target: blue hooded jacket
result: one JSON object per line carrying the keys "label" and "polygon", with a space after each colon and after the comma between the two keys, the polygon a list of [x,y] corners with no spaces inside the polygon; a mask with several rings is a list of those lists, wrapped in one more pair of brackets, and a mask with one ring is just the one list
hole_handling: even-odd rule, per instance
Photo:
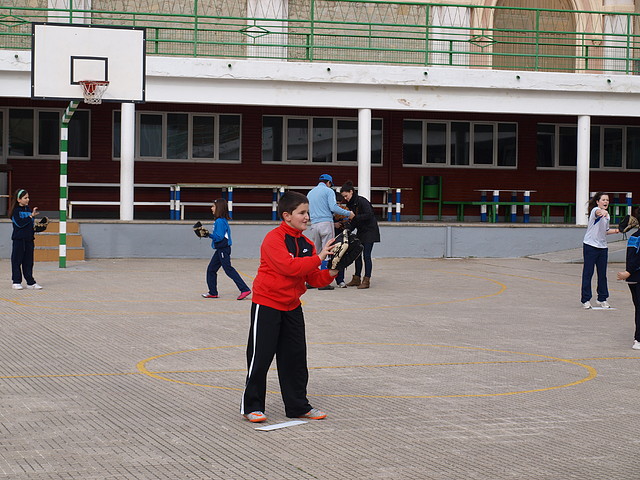
{"label": "blue hooded jacket", "polygon": [[232,244],[231,231],[228,222],[225,218],[220,217],[215,220],[212,231],[209,236],[212,240],[212,248],[215,249],[230,247]]}
{"label": "blue hooded jacket", "polygon": [[14,208],[11,216],[13,227],[12,240],[34,240],[34,219],[31,217],[32,209],[27,206],[18,206]]}

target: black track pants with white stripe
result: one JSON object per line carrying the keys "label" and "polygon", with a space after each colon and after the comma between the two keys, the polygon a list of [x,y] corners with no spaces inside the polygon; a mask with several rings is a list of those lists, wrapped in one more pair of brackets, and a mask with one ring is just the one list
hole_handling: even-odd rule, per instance
{"label": "black track pants with white stripe", "polygon": [[243,414],[259,411],[264,412],[268,370],[275,355],[276,359],[280,387],[287,417],[295,418],[307,413],[311,408],[307,398],[308,370],[307,366],[305,329],[304,318],[301,306],[291,311],[282,311],[253,303],[251,310],[251,324],[247,348],[247,357],[248,371],[241,409]]}

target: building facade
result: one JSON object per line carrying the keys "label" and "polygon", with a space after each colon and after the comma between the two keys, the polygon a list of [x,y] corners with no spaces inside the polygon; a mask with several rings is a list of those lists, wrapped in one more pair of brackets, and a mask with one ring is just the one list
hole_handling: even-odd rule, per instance
{"label": "building facade", "polygon": [[[107,201],[123,199],[121,189],[72,184],[122,184],[123,177],[138,185],[203,184],[313,186],[321,173],[331,173],[338,184],[350,179],[375,203],[383,203],[379,187],[402,189],[403,218],[418,217],[422,177],[441,177],[444,200],[477,201],[481,190],[529,190],[537,201],[575,202],[577,223],[581,223],[589,191],[633,192],[640,167],[640,122],[635,101],[640,84],[638,7],[631,1],[529,1],[476,1],[439,4],[432,2],[377,2],[342,0],[183,0],[173,1],[93,0],[9,1],[0,10],[0,163],[10,165],[12,188],[28,188],[42,211],[57,211],[59,199],[59,124],[68,101],[31,98],[31,35],[33,22],[146,28],[146,82],[144,103],[81,104],[69,124],[69,199]],[[88,205],[74,211],[75,216],[132,216],[122,206]],[[164,202],[170,197],[167,188],[135,187],[135,201]],[[168,207],[160,205],[136,205],[135,216],[169,217]],[[208,202],[218,191],[193,189],[182,193],[185,201]],[[124,139],[132,138],[132,161],[122,162]],[[264,192],[247,190],[245,201],[260,202]],[[246,214],[267,217],[264,208],[245,207]],[[427,204],[426,218],[435,217],[435,206]],[[123,112],[134,119],[123,130]],[[6,177],[2,193],[9,195]],[[445,207],[445,217],[456,214]],[[194,214],[207,208],[194,206]]]}

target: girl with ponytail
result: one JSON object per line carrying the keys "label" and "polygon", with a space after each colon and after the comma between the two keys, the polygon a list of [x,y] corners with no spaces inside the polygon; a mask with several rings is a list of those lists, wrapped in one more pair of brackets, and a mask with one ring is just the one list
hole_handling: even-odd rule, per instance
{"label": "girl with ponytail", "polygon": [[12,267],[12,288],[16,290],[23,289],[22,282],[23,276],[26,281],[28,289],[43,289],[33,278],[34,252],[34,217],[39,214],[37,206],[32,209],[29,206],[29,193],[24,189],[17,189],[13,196],[14,202],[11,214],[12,226],[13,224],[11,261]]}

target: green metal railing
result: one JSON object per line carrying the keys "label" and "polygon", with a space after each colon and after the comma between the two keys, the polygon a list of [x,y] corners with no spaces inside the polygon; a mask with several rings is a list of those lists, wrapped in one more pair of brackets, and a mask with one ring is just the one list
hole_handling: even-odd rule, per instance
{"label": "green metal railing", "polygon": [[28,7],[23,5],[46,3],[41,0],[5,0],[0,9],[0,49],[31,49],[31,22],[89,23],[95,25],[133,26],[147,28],[147,54],[156,55],[250,59],[273,59],[298,62],[334,62],[403,65],[436,66],[567,72],[636,74],[640,64],[640,36],[632,33],[640,30],[640,18],[638,14],[622,13],[476,6],[466,5],[340,0],[264,0],[258,3],[237,0],[92,0],[92,10],[73,8],[81,2],[70,0],[68,9]]}

